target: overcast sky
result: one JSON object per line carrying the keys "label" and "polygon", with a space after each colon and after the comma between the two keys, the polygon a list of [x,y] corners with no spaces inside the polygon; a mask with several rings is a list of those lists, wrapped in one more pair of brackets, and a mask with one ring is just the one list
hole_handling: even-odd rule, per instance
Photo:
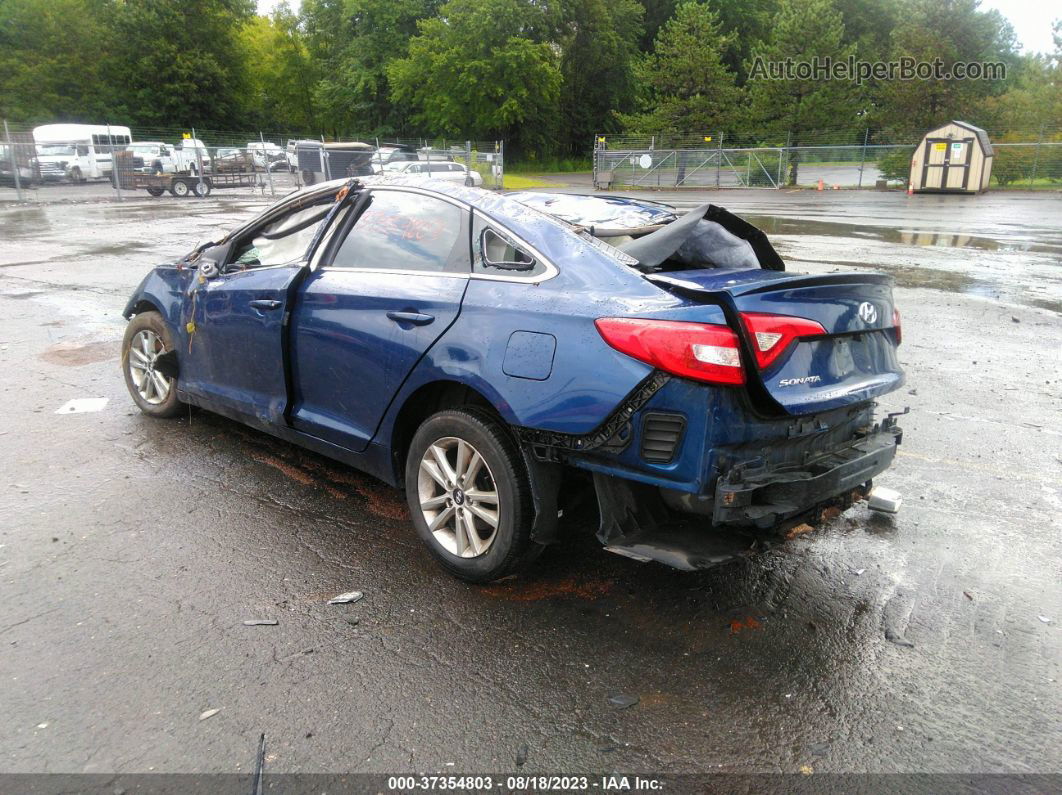
{"label": "overcast sky", "polygon": [[[998,9],[1012,22],[1024,52],[1053,52],[1052,25],[1055,18],[1062,17],[1062,8],[1049,0],[982,0],[981,8],[986,10],[992,8]],[[259,13],[266,14],[282,0],[257,0]],[[288,0],[291,8],[298,12],[301,0]]]}

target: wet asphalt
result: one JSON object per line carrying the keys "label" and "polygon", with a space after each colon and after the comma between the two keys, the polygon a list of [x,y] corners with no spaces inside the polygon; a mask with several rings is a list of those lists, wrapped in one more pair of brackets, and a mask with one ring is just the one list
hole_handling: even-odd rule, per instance
{"label": "wet asphalt", "polygon": [[[1062,767],[1062,592],[1062,231],[1062,197],[1042,194],[909,198],[900,193],[736,191],[705,195],[764,226],[794,271],[878,267],[897,276],[908,385],[882,401],[883,412],[911,407],[896,464],[876,482],[903,492],[905,504],[894,518],[856,507],[779,549],[708,572],[683,573],[610,555],[597,546],[586,515],[567,520],[561,541],[527,574],[491,587],[469,587],[440,572],[414,536],[400,493],[342,466],[201,410],[171,422],[141,417],[127,396],[118,365],[122,304],[146,270],[260,211],[263,201],[161,200],[0,207],[0,358],[4,409],[0,432],[0,772],[248,772],[264,732],[270,772],[951,772],[1059,772]],[[55,414],[67,400],[108,398],[99,412]],[[354,605],[328,606],[328,598],[353,589],[366,595]],[[618,709],[613,695],[637,703]]]}

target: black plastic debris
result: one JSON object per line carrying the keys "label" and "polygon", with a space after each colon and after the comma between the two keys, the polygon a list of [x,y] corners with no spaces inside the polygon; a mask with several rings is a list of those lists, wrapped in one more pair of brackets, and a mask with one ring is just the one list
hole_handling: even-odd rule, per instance
{"label": "black plastic debris", "polygon": [[251,620],[242,621],[244,626],[274,626],[278,624],[278,620],[274,619],[253,619]]}
{"label": "black plastic debris", "polygon": [[901,647],[914,648],[914,643],[908,640],[902,635],[891,628],[887,628],[885,631],[885,638],[890,642]]}
{"label": "black plastic debris", "polygon": [[516,753],[515,762],[516,766],[523,766],[527,761],[529,750],[528,744],[526,742],[521,744]]}
{"label": "black plastic debris", "polygon": [[639,702],[639,697],[623,694],[616,694],[609,696],[608,700],[610,704],[620,709],[625,709],[631,707]]}

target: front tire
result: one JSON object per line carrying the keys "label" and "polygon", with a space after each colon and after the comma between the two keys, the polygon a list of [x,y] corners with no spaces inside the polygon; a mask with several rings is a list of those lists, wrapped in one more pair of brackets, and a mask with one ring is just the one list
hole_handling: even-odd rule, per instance
{"label": "front tire", "polygon": [[171,184],[170,191],[173,196],[180,198],[188,196],[190,192],[190,188],[188,182],[183,180],[174,180]]}
{"label": "front tire", "polygon": [[178,399],[176,378],[171,378],[156,369],[157,360],[163,354],[174,350],[174,343],[169,329],[161,315],[154,311],[146,311],[137,315],[129,322],[123,340],[121,361],[126,384],[132,398],[143,413],[156,418],[168,418],[179,415],[182,405]]}
{"label": "front tire", "polygon": [[485,583],[504,577],[532,560],[542,548],[531,540],[533,509],[530,483],[519,448],[503,426],[483,411],[448,410],[434,414],[421,425],[414,436],[408,452],[405,473],[407,499],[416,531],[442,566],[457,578],[476,583]]}

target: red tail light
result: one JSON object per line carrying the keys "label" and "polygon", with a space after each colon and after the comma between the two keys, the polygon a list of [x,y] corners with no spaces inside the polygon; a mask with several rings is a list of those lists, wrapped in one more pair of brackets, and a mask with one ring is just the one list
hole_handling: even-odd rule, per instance
{"label": "red tail light", "polygon": [[759,369],[765,369],[782,355],[797,338],[824,336],[827,332],[819,323],[809,319],[779,315],[755,313],[742,313],[741,317],[750,335]]}
{"label": "red tail light", "polygon": [[671,374],[716,384],[739,385],[744,383],[744,373],[741,365],[737,335],[727,326],[689,322],[666,321],[630,318],[602,318],[595,321],[599,333],[609,345],[630,356]]}
{"label": "red tail light", "polygon": [[897,345],[901,344],[902,340],[902,336],[901,317],[898,308],[894,308],[893,319],[894,331]]}

